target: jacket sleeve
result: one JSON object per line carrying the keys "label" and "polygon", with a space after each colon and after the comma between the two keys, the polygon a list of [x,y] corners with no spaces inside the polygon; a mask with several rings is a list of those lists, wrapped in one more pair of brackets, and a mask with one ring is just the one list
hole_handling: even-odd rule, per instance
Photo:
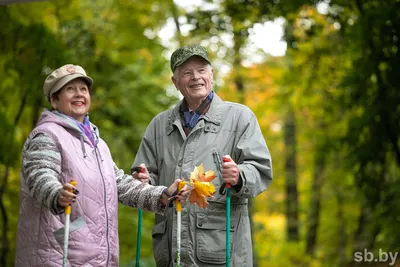
{"label": "jacket sleeve", "polygon": [[24,179],[28,186],[30,196],[43,206],[50,210],[51,213],[56,214],[60,214],[64,212],[64,208],[58,205],[58,193],[62,185],[58,178],[60,176],[61,168],[61,155],[54,141],[48,136],[44,134],[38,134],[26,145],[22,155],[22,179]]}
{"label": "jacket sleeve", "polygon": [[141,182],[135,179],[130,175],[125,174],[123,170],[118,168],[114,163],[114,168],[117,179],[118,197],[119,200],[122,204],[147,211],[151,211],[162,215],[165,210],[165,206],[163,206],[160,200],[163,190],[167,187],[163,186],[153,186],[149,184]]}
{"label": "jacket sleeve", "polygon": [[272,180],[272,161],[271,156],[255,115],[249,108],[246,111],[241,113],[238,125],[239,128],[237,132],[241,133],[237,138],[236,145],[234,149],[232,157],[238,165],[239,170],[242,181],[242,185],[239,191],[232,190],[232,194],[243,198],[255,197],[267,189]]}

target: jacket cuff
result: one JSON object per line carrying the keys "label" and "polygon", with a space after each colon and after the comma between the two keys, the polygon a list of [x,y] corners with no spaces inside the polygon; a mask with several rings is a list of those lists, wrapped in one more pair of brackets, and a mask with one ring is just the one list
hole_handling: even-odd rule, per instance
{"label": "jacket cuff", "polygon": [[236,185],[232,186],[238,194],[239,191],[240,193],[241,188],[242,190],[243,182],[242,177],[239,175],[238,183]]}
{"label": "jacket cuff", "polygon": [[246,178],[245,180],[243,172],[239,169],[239,180],[237,185],[231,187],[235,190],[231,190],[231,192],[235,195],[239,197],[243,197],[244,191],[245,190],[247,190],[246,185]]}
{"label": "jacket cuff", "polygon": [[65,209],[65,207],[59,205],[58,202],[58,198],[59,194],[57,191],[57,193],[53,195],[55,196],[53,198],[51,212],[56,215],[60,215],[60,214],[64,213]]}
{"label": "jacket cuff", "polygon": [[163,197],[163,195],[165,195],[169,201],[168,205],[164,205],[163,203],[164,208],[165,206],[169,207],[173,207],[173,196],[177,195],[174,193],[173,195],[169,195],[169,193],[168,188],[165,188],[162,193],[161,197]]}

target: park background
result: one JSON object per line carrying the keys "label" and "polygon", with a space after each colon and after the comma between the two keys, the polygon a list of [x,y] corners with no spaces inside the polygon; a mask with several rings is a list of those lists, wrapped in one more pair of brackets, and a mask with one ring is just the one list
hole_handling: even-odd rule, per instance
{"label": "park background", "polygon": [[[99,127],[101,136],[108,144],[118,166],[128,171],[134,159],[143,133],[153,116],[178,102],[179,96],[170,79],[169,58],[173,50],[182,45],[199,44],[207,47],[215,73],[215,90],[223,99],[243,103],[250,107],[256,114],[273,159],[274,179],[269,189],[251,202],[255,266],[389,266],[389,261],[379,263],[379,251],[395,253],[400,250],[400,141],[400,54],[399,50],[400,18],[400,2],[396,0],[219,0],[212,1],[134,0],[67,0],[8,4],[3,0],[0,9],[0,266],[13,266],[19,203],[19,175],[22,145],[37,121],[43,107],[49,107],[43,95],[42,86],[47,74],[63,64],[70,63],[82,65],[94,80],[91,112],[91,121]],[[136,248],[137,210],[120,206],[119,219],[121,266],[134,266]],[[151,247],[152,213],[144,213],[141,248],[141,266],[154,266]],[[259,29],[272,24],[282,27],[281,53],[275,54],[254,44],[256,35],[266,44],[273,42],[273,35]],[[354,252],[373,252],[376,260],[370,263],[368,257],[357,264]]]}

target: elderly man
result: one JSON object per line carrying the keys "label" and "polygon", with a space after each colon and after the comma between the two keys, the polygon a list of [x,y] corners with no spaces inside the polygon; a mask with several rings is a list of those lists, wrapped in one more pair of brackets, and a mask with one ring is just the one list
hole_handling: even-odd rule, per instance
{"label": "elderly man", "polygon": [[[201,46],[195,45],[178,48],[171,57],[172,82],[185,98],[174,107],[157,115],[151,122],[147,128],[133,166],[144,163],[149,173],[134,174],[135,178],[156,185],[170,184],[177,178],[188,179],[195,166],[203,164],[205,171],[212,170],[217,174],[217,167],[213,158],[214,151],[225,157],[222,166],[222,179],[216,179],[212,181],[217,190],[214,197],[208,199],[209,205],[204,209],[188,203],[183,207],[181,230],[181,266],[226,266],[226,224],[225,220],[226,196],[223,190],[218,190],[225,183],[232,184],[231,211],[231,266],[239,267],[252,266],[252,243],[248,211],[248,199],[256,196],[266,190],[272,179],[272,166],[270,154],[254,113],[244,105],[223,101],[212,89],[214,70],[211,66],[206,49]],[[154,258],[158,266],[174,266],[176,249],[176,215],[171,209],[166,215],[156,215],[154,227],[152,231]]]}

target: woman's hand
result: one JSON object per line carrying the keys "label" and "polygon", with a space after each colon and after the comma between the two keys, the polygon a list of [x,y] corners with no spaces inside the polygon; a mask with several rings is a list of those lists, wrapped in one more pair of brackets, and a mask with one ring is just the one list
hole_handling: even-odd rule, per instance
{"label": "woman's hand", "polygon": [[178,192],[178,189],[179,183],[183,181],[182,179],[178,179],[174,181],[174,182],[168,189],[168,197],[164,194],[162,194],[161,200],[164,205],[169,205],[170,202],[174,200],[180,201],[182,203],[186,202],[186,201],[189,196],[192,189],[186,184],[185,184],[183,188]]}
{"label": "woman's hand", "polygon": [[76,201],[76,198],[79,193],[79,192],[74,186],[69,183],[65,183],[61,189],[59,189],[58,202],[59,205],[63,207],[65,207],[69,206],[74,202]]}
{"label": "woman's hand", "polygon": [[177,179],[168,189],[169,195],[172,196],[176,193],[176,194],[174,197],[174,199],[178,200],[183,203],[186,201],[189,196],[192,189],[186,184],[184,186],[179,192],[177,192],[179,183],[185,180],[181,179]]}
{"label": "woman's hand", "polygon": [[131,174],[134,178],[144,183],[149,183],[149,180],[150,176],[148,171],[145,165],[145,164],[141,163],[138,167],[132,169],[133,171]]}

